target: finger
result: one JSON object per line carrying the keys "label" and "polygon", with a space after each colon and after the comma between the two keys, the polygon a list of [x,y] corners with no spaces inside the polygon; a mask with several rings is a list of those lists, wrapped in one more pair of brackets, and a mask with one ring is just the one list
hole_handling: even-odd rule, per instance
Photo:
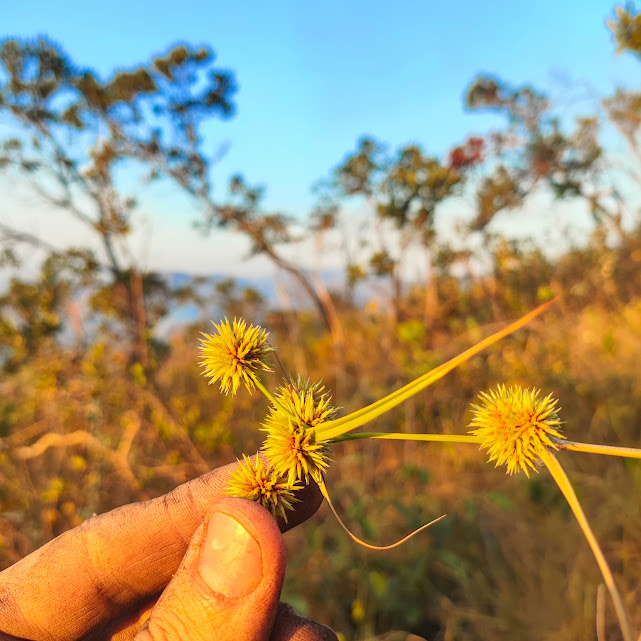
{"label": "finger", "polygon": [[[82,641],[131,641],[137,633],[147,621],[160,596],[160,593],[138,604],[133,608],[125,612],[120,616],[82,638]],[[4,641],[1,637],[0,641]]]}
{"label": "finger", "polygon": [[[270,641],[337,641],[337,636],[330,628],[315,621],[296,614],[292,607],[282,601],[279,605]],[[96,631],[83,639],[83,641],[131,641],[147,621],[158,599],[154,599],[144,604],[117,623],[111,623],[103,629]]]}
{"label": "finger", "polygon": [[136,636],[134,641],[224,641],[267,641],[271,635],[285,573],[286,560],[284,542],[276,522],[264,508],[248,500],[228,498],[217,503],[208,517],[195,533],[181,565],[157,603],[144,627]]}
{"label": "finger", "polygon": [[[192,536],[213,503],[223,498],[235,463],[218,469],[180,486],[167,495],[142,503],[128,505],[91,519],[74,529],[63,534],[0,574],[0,630],[9,634],[38,641],[73,641],[106,624],[148,597],[163,590],[180,564]],[[296,503],[287,525],[280,523],[283,532],[310,517],[318,508],[322,500],[318,487],[310,485],[299,492],[300,503]]]}
{"label": "finger", "polygon": [[[279,605],[270,641],[337,641],[337,636],[330,628],[315,621],[296,614],[292,607],[282,601]],[[83,638],[83,641],[131,641],[147,621],[158,598],[153,598],[117,622],[111,623],[107,626]]]}

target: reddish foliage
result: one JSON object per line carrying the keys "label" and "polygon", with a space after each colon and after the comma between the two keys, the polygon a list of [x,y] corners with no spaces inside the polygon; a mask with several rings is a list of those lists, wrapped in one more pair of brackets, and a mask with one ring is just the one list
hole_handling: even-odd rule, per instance
{"label": "reddish foliage", "polygon": [[451,150],[449,157],[449,167],[457,169],[463,169],[471,167],[481,163],[484,159],[484,139],[478,136],[470,136],[463,145],[460,145]]}

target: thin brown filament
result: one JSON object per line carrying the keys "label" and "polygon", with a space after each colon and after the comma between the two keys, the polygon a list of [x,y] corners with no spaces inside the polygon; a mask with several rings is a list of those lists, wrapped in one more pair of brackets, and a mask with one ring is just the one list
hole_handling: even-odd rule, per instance
{"label": "thin brown filament", "polygon": [[266,343],[273,349],[274,349],[273,355],[277,362],[277,363],[281,370],[286,380],[290,380],[292,378],[290,377],[289,377],[278,356],[276,349],[270,344],[269,340],[266,340]]}
{"label": "thin brown filament", "polygon": [[398,541],[392,544],[383,546],[378,546],[365,542],[352,533],[339,516],[330,498],[323,477],[315,480],[316,481],[333,514],[345,532],[357,543],[369,549],[376,550],[388,550],[399,546],[405,542],[430,526],[445,518],[446,514],[443,515],[420,527]]}

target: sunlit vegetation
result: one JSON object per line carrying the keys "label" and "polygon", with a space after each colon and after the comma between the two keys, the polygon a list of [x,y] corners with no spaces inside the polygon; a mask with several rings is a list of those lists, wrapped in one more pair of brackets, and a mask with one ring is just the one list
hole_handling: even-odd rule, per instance
{"label": "sunlit vegetation", "polygon": [[[446,156],[436,158],[414,144],[392,152],[371,137],[362,140],[326,178],[319,203],[302,230],[281,214],[262,212],[259,191],[237,176],[224,203],[216,200],[199,126],[204,118],[233,114],[234,77],[217,69],[210,49],[177,47],[137,69],[104,79],[73,64],[56,44],[8,39],[0,42],[0,111],[16,132],[0,143],[0,168],[8,178],[28,181],[61,220],[73,215],[91,230],[103,250],[58,251],[45,241],[0,223],[3,265],[16,264],[23,242],[39,247],[46,257],[36,278],[14,275],[0,298],[0,561],[3,568],[95,513],[160,494],[216,466],[259,449],[268,408],[264,398],[241,387],[235,397],[218,393],[201,374],[199,339],[212,328],[209,319],[243,317],[266,328],[285,372],[323,382],[342,415],[366,406],[444,362],[553,297],[559,301],[542,316],[466,362],[368,427],[378,432],[466,434],[479,393],[503,385],[539,389],[559,400],[563,434],[568,440],[641,448],[641,224],[638,201],[626,200],[619,184],[641,191],[641,94],[621,88],[604,98],[597,111],[566,122],[543,91],[483,75],[470,83],[466,98],[469,109],[490,109],[504,116],[504,127],[486,135],[462,136]],[[290,560],[284,598],[299,611],[334,627],[346,641],[366,639],[397,629],[440,640],[573,640],[595,638],[597,624],[611,640],[621,636],[610,602],[596,597],[602,575],[571,511],[546,469],[510,476],[488,464],[478,445],[357,440],[345,443],[326,475],[336,509],[353,532],[368,541],[395,541],[440,513],[449,515],[398,549],[382,553],[364,549],[346,537],[325,505],[314,518],[286,534]],[[130,233],[136,203],[119,187],[118,167],[136,163],[152,182],[165,179],[200,205],[204,232],[225,228],[247,236],[253,249],[293,276],[295,307],[270,303],[254,289],[196,278],[177,289],[162,274],[146,273],[120,249]],[[614,575],[633,630],[641,631],[641,466],[640,461],[559,451],[556,455],[567,472]],[[547,253],[540,238],[514,240],[500,225],[541,195],[573,203],[591,219],[589,242],[568,244],[558,256]],[[322,245],[336,242],[345,249],[344,286],[328,289],[282,255],[282,246],[302,235]],[[625,55],[641,56],[641,17],[632,7],[611,13],[614,42]],[[444,206],[462,197],[469,208],[456,245],[441,240],[436,222]],[[613,124],[628,148],[626,172],[618,172],[602,142],[602,129]],[[351,200],[358,199],[376,236],[345,238]],[[193,304],[194,317],[168,336],[157,331],[173,307]],[[410,252],[419,252],[428,268],[423,282],[407,281],[402,267]],[[272,395],[283,382],[278,370],[264,381]]]}

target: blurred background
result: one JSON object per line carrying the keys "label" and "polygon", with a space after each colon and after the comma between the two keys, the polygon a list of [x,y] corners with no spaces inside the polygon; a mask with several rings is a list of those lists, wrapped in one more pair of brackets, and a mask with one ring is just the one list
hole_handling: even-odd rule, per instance
{"label": "blurred background", "polygon": [[[35,0],[26,12],[18,3],[0,9],[0,567],[6,567],[85,518],[131,501],[145,500],[259,447],[266,404],[256,395],[221,396],[199,373],[198,337],[222,317],[240,317],[265,326],[287,372],[323,381],[345,413],[371,403],[557,294],[561,302],[534,323],[471,361],[370,427],[379,431],[465,433],[476,394],[500,383],[540,388],[560,399],[565,434],[571,439],[641,448],[641,89],[641,14],[633,4],[618,8],[602,2],[475,3],[308,3],[194,3],[190,11],[117,1],[101,7],[69,0],[61,7]],[[447,518],[399,549],[382,553],[359,548],[343,533],[327,508],[286,536],[290,560],[283,598],[302,613],[333,626],[343,641],[374,639],[501,640],[596,639],[598,567],[566,503],[548,474],[507,476],[471,445],[356,442],[335,446],[328,480],[337,508],[353,531],[370,542],[387,543],[447,511]],[[638,462],[566,452],[560,456],[609,561],[636,629],[641,629],[641,467]],[[614,612],[606,605],[607,638],[618,638]],[[276,372],[266,382],[274,389],[283,378]]]}

